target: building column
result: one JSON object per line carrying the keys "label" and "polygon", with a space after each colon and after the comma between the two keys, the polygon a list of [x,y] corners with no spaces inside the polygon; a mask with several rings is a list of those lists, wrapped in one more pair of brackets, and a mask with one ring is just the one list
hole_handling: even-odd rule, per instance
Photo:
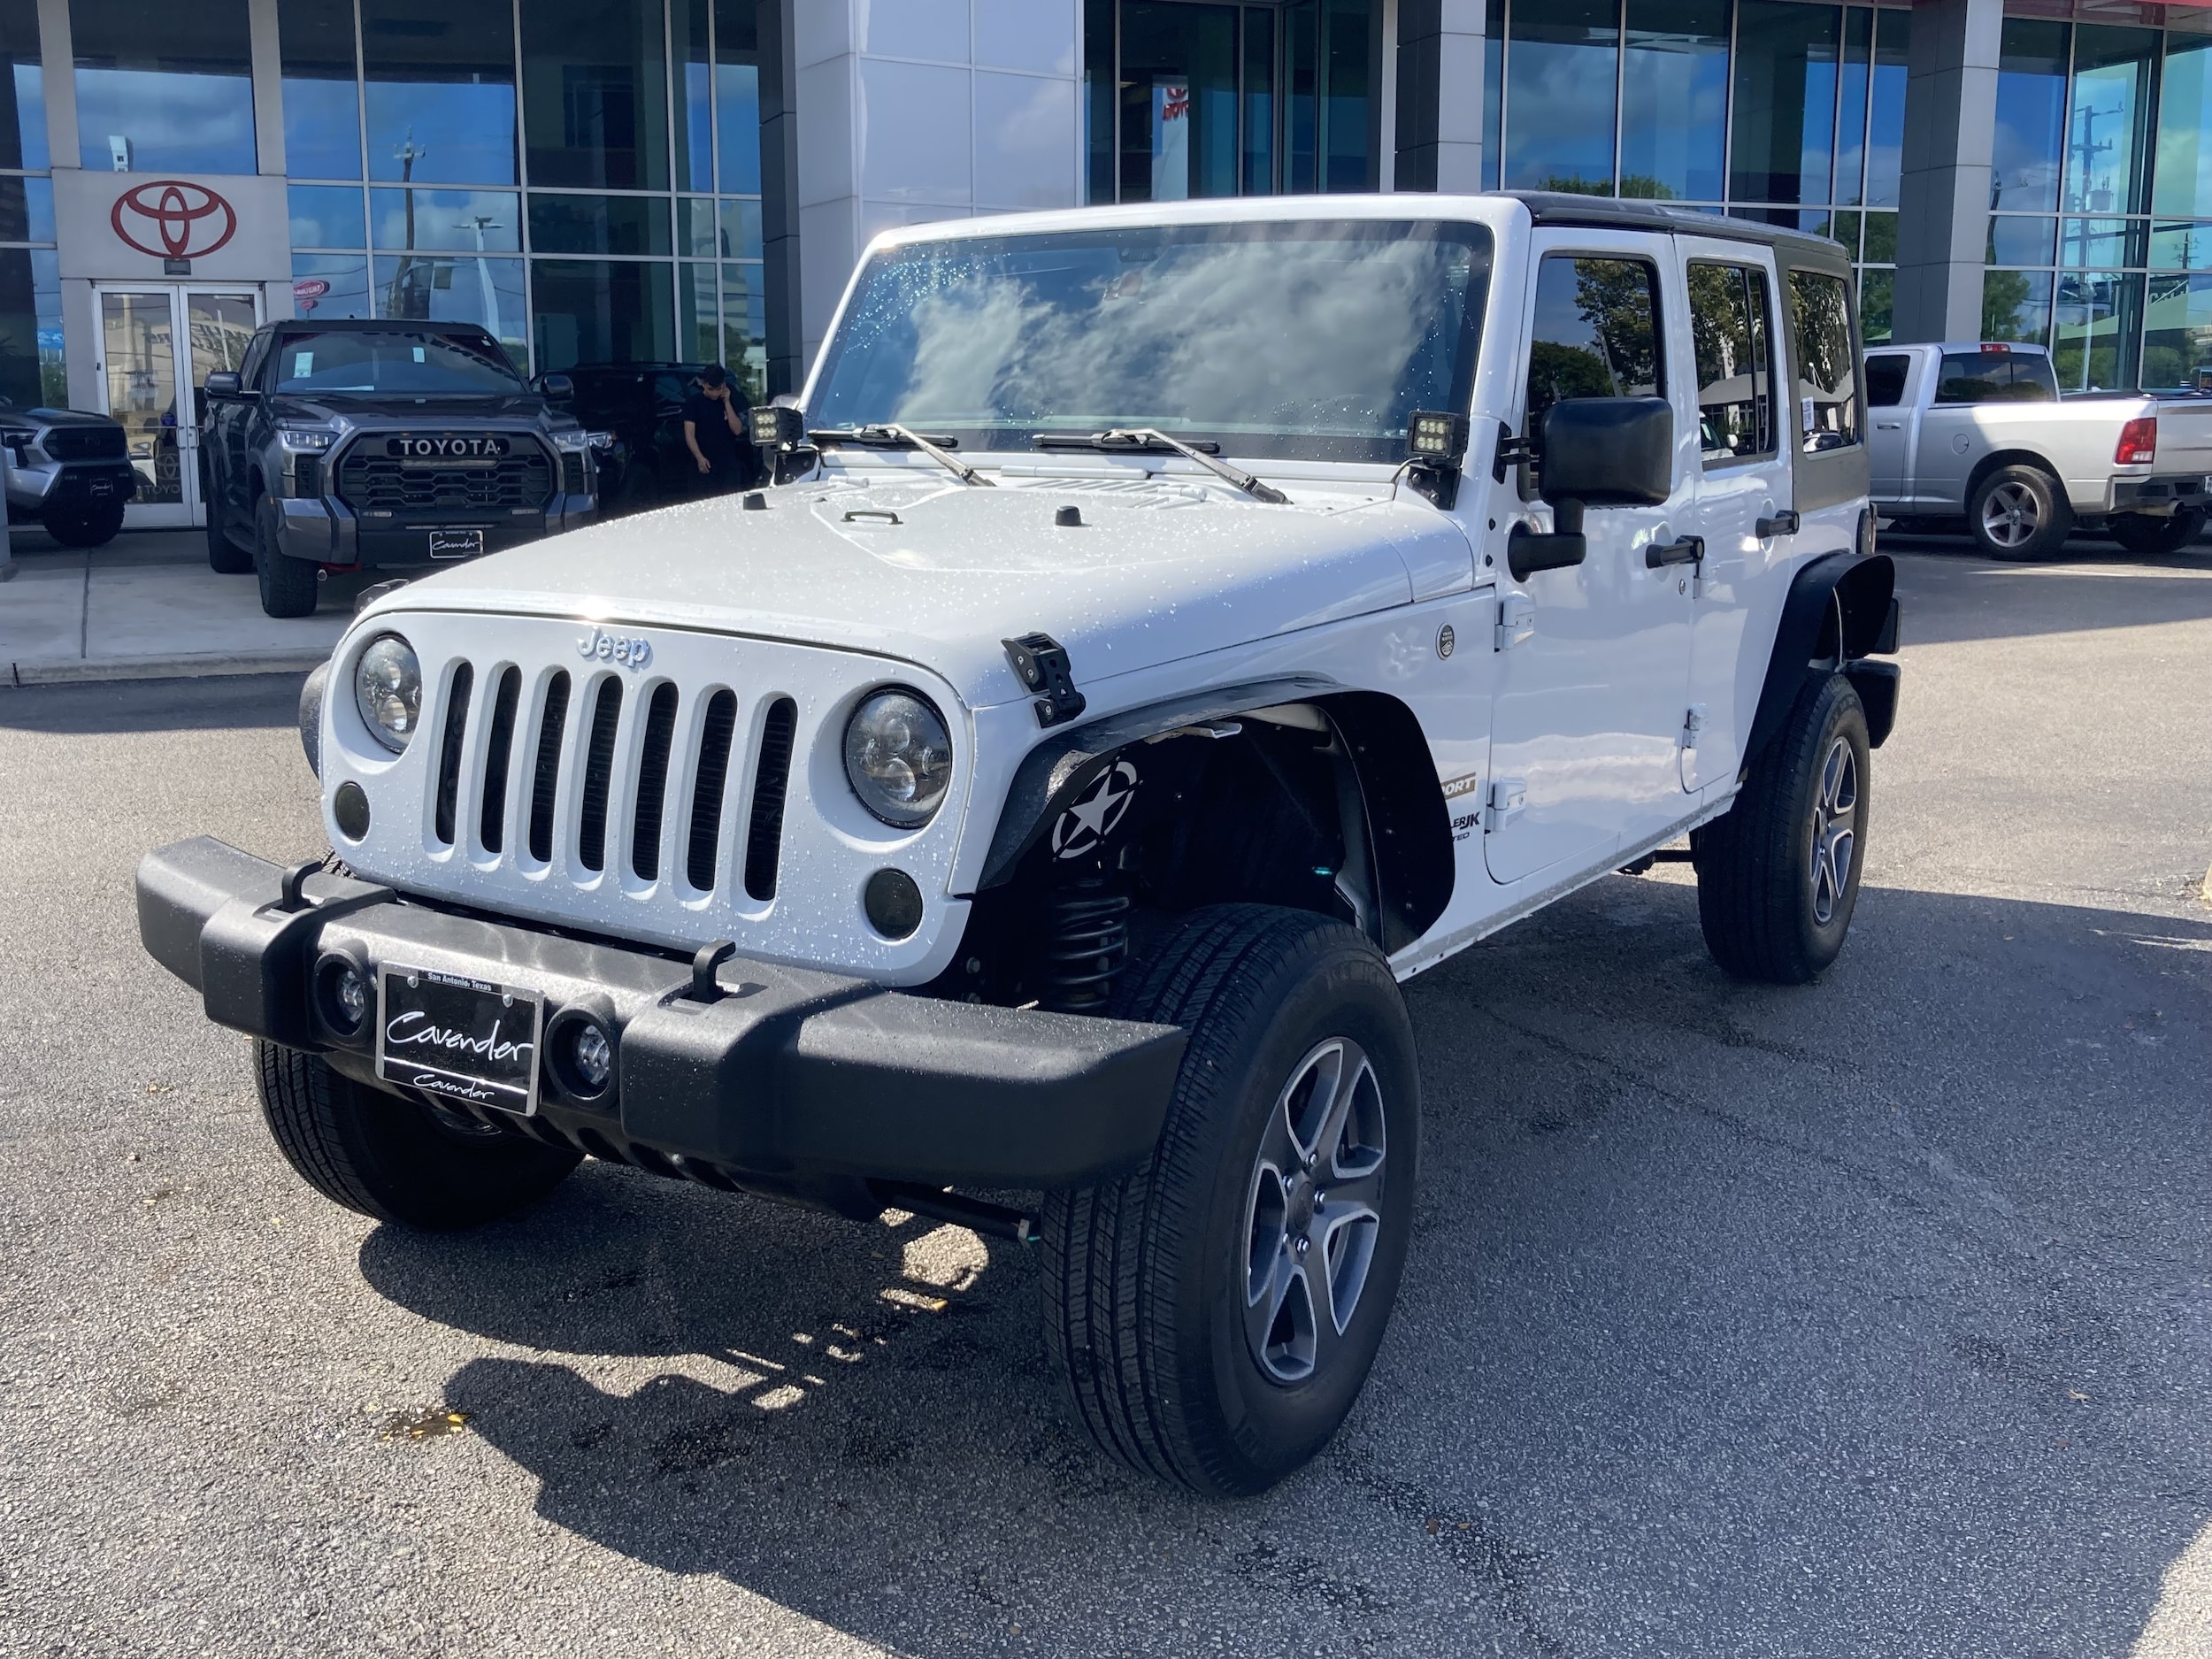
{"label": "building column", "polygon": [[1982,334],[1982,289],[1992,188],[1996,93],[2003,16],[2002,0],[1934,0],[1914,7],[1903,141],[1893,338],[1901,343],[1978,340]]}
{"label": "building column", "polygon": [[1485,0],[1398,0],[1395,77],[1395,189],[1463,193],[1480,191],[1483,177]]}

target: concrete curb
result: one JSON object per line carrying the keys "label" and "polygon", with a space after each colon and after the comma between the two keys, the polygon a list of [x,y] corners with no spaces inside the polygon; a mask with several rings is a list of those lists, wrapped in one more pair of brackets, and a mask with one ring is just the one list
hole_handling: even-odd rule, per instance
{"label": "concrete curb", "polygon": [[158,679],[231,676],[282,672],[305,673],[328,659],[328,649],[237,654],[202,654],[58,663],[11,663],[0,676],[0,691],[50,685]]}

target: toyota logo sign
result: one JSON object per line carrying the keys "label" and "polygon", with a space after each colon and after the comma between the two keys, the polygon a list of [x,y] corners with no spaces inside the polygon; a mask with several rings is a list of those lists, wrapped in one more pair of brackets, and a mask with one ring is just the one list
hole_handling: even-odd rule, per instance
{"label": "toyota logo sign", "polygon": [[237,230],[237,214],[226,198],[204,186],[181,180],[162,180],[136,186],[116,197],[111,213],[111,225],[122,242],[138,251],[157,257],[180,259],[211,255],[228,243]]}

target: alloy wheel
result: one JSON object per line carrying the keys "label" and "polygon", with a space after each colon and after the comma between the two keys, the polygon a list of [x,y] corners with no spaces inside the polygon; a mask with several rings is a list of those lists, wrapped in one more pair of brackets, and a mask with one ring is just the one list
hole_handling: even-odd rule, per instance
{"label": "alloy wheel", "polygon": [[2039,506],[2033,492],[2022,483],[2005,482],[1992,489],[1985,499],[1981,513],[1981,526],[1985,538],[1993,545],[2016,549],[2032,541],[2040,526]]}
{"label": "alloy wheel", "polygon": [[1368,1279],[1379,1232],[1381,1185],[1386,1152],[1384,1109],[1379,1083],[1366,1052],[1349,1040],[1334,1037],[1317,1045],[1302,1059],[1273,1106],[1256,1157],[1246,1211],[1245,1332],[1254,1358],[1269,1379],[1285,1386],[1303,1382],[1322,1368],[1352,1322]]}
{"label": "alloy wheel", "polygon": [[1858,788],[1855,754],[1847,738],[1836,738],[1819,774],[1817,796],[1811,817],[1811,894],[1814,919],[1823,928],[1831,924],[1848,887],[1855,851]]}

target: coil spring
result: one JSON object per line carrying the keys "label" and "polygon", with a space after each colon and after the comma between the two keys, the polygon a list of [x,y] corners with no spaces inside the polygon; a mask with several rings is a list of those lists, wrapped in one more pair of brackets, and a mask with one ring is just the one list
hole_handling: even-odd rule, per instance
{"label": "coil spring", "polygon": [[1070,1011],[1094,1009],[1105,1003],[1127,958],[1129,896],[1113,889],[1104,876],[1092,875],[1072,879],[1053,891],[1048,898],[1048,938],[1043,954],[1041,1004],[1048,1009]]}

